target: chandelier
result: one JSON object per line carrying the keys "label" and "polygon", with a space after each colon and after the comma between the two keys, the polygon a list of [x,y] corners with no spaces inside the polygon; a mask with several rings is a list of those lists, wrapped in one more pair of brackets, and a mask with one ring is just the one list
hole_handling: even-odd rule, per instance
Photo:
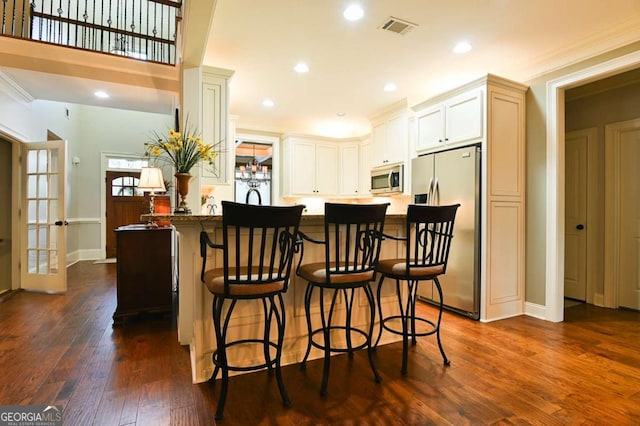
{"label": "chandelier", "polygon": [[239,166],[240,175],[236,179],[246,183],[251,188],[259,188],[262,184],[270,181],[270,173],[267,165],[262,165],[255,156],[255,146],[254,144],[253,149],[254,159],[244,165]]}

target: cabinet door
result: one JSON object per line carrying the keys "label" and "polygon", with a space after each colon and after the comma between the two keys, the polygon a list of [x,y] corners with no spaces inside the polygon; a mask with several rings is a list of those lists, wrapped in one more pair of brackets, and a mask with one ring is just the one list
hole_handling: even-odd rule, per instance
{"label": "cabinet door", "polygon": [[446,143],[455,143],[476,140],[480,140],[483,135],[483,130],[482,91],[478,90],[461,95],[448,101],[446,105]]}
{"label": "cabinet door", "polygon": [[207,76],[207,83],[202,83],[202,138],[205,143],[214,146],[214,151],[218,154],[212,166],[201,163],[202,184],[228,184],[232,178],[232,173],[227,172],[227,162],[228,142],[226,126],[227,126],[227,118],[225,106],[226,98],[226,87],[227,81],[221,78],[216,78],[211,76]]}
{"label": "cabinet door", "polygon": [[373,125],[372,132],[372,165],[373,167],[385,165],[386,159],[386,122],[381,122]]}
{"label": "cabinet door", "polygon": [[358,144],[353,144],[340,144],[340,166],[339,170],[340,176],[340,195],[358,195],[360,186],[359,183],[360,178],[359,155],[359,149]]}
{"label": "cabinet door", "polygon": [[417,132],[415,146],[416,151],[420,152],[421,151],[437,147],[445,142],[445,112],[444,105],[439,105],[434,107],[421,111],[416,115],[416,120]]}
{"label": "cabinet door", "polygon": [[390,118],[387,122],[386,137],[386,157],[387,163],[391,164],[392,163],[405,162],[408,148],[408,122],[406,114],[401,114]]}
{"label": "cabinet door", "polygon": [[[315,191],[315,195],[334,195],[338,193],[338,167],[339,163],[338,152],[338,147],[334,144],[316,144],[315,151],[315,174],[316,178]],[[310,162],[308,161],[301,161],[302,167],[308,169],[304,164]]]}
{"label": "cabinet door", "polygon": [[[291,148],[292,157],[290,163],[291,170],[290,173],[290,186],[292,195],[311,195],[316,193],[315,176],[316,178],[316,161],[315,144],[311,142],[299,142],[297,141],[292,143]],[[337,159],[334,162],[334,167],[336,167]]]}
{"label": "cabinet door", "polygon": [[372,151],[372,144],[368,141],[360,145],[359,152],[360,177],[359,186],[359,195],[370,195],[371,185]]}

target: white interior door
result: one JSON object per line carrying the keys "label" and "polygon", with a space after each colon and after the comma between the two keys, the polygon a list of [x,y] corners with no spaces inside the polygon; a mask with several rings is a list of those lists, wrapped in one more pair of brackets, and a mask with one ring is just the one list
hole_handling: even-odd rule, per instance
{"label": "white interior door", "polygon": [[52,141],[23,144],[22,149],[22,222],[21,277],[21,288],[29,290],[57,293],[66,292],[66,229],[65,200],[65,165],[66,141]]}
{"label": "white interior door", "polygon": [[606,172],[605,247],[605,277],[613,283],[608,289],[605,285],[605,298],[612,308],[620,306],[640,310],[640,192],[640,172],[637,167],[640,156],[640,119],[606,125],[606,143],[605,168]]}
{"label": "white interior door", "polygon": [[619,201],[619,251],[619,306],[640,310],[640,200],[640,174],[638,164],[640,157],[640,120],[635,120],[633,126],[620,131],[616,138],[619,148],[619,168],[618,181],[620,194]]}
{"label": "white interior door", "polygon": [[588,133],[578,131],[567,133],[565,139],[565,265],[564,292],[566,297],[586,302],[586,280],[587,232],[587,187],[588,165]]}

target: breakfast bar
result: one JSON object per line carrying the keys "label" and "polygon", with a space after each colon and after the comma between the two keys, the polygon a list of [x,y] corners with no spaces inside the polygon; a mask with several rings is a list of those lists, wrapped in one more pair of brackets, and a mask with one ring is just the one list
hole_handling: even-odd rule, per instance
{"label": "breakfast bar", "polygon": [[[221,243],[222,215],[143,215],[143,220],[168,221],[176,228],[178,236],[178,294],[177,331],[180,344],[189,345],[193,384],[207,381],[213,372],[211,355],[216,348],[211,311],[212,297],[200,280],[202,261],[200,254],[199,235],[202,230],[206,230],[213,242]],[[294,274],[300,255],[296,253],[289,288],[284,297],[286,312],[286,327],[282,365],[293,364],[301,361],[307,344],[307,331],[304,306],[305,283]],[[229,335],[240,336],[261,332],[263,325],[261,306],[256,302],[248,301],[237,306],[234,318],[229,327]],[[320,240],[324,239],[324,216],[320,214],[303,214],[299,229],[307,235]],[[404,232],[405,214],[387,214],[385,221],[385,233],[400,237]],[[386,285],[383,289],[382,303],[384,312],[393,312],[398,309],[394,286]],[[363,294],[359,294],[356,306],[363,307],[354,313],[354,325],[365,324],[368,320],[368,309],[366,299]],[[380,258],[396,257],[405,251],[396,241],[384,240]],[[324,255],[318,247],[305,246],[304,262],[321,261]],[[238,361],[252,362],[263,355],[261,351],[251,353],[235,351],[230,354]],[[222,267],[222,255],[209,249],[206,268]],[[384,333],[379,344],[384,344],[398,340],[398,336]],[[309,359],[321,358],[322,354],[319,350],[313,349]],[[344,315],[344,309],[336,309],[338,315]],[[319,307],[311,312],[318,316]],[[378,290],[376,284],[371,286],[374,292]],[[318,307],[319,301],[315,300],[311,302]]]}

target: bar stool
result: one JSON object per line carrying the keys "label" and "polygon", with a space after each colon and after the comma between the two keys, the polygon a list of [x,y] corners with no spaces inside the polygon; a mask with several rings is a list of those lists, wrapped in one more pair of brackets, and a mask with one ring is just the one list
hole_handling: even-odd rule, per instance
{"label": "bar stool", "polygon": [[[304,300],[308,335],[308,345],[300,367],[305,368],[312,346],[324,351],[323,373],[320,394],[326,396],[329,374],[331,353],[348,353],[351,358],[356,351],[367,347],[369,361],[376,383],[381,381],[372,357],[375,313],[375,299],[369,283],[375,279],[375,270],[379,256],[387,204],[360,205],[331,203],[325,203],[324,240],[316,240],[300,232],[303,241],[324,246],[325,261],[301,265],[304,252],[304,245],[296,273],[307,282]],[[355,293],[356,289],[362,289],[369,305],[369,327],[357,327],[352,324]],[[311,315],[311,302],[315,289],[319,289],[320,325],[313,326]],[[335,324],[336,306],[339,296],[343,298],[346,318],[342,324]],[[330,292],[330,302],[328,308],[325,303],[325,291]],[[344,335],[344,343],[336,341],[336,335]],[[354,338],[359,340],[354,343]]]}
{"label": "bar stool", "polygon": [[[285,310],[282,294],[287,291],[294,253],[297,248],[297,236],[300,219],[304,206],[277,207],[249,205],[222,201],[222,244],[213,243],[204,229],[200,235],[200,249],[203,260],[201,279],[213,296],[212,313],[217,347],[212,356],[215,369],[209,381],[215,382],[218,372],[222,373],[221,389],[215,417],[218,421],[222,419],[228,389],[229,371],[249,371],[267,369],[271,375],[274,368],[279,389],[284,405],[289,407],[290,401],[281,376],[281,358],[285,327]],[[261,300],[265,322],[263,335],[256,338],[245,338],[229,341],[227,332],[234,309],[240,300]],[[249,366],[233,364],[227,355],[227,348],[239,346],[249,349],[251,345],[259,345],[264,354],[264,363]],[[207,247],[222,250],[223,267],[206,271]],[[271,329],[274,322],[277,336],[271,337]],[[227,310],[222,309],[227,301]]]}
{"label": "bar stool", "polygon": [[[438,277],[445,274],[453,235],[454,222],[457,209],[460,204],[445,206],[409,205],[407,210],[406,229],[405,237],[396,237],[387,235],[383,237],[405,242],[405,258],[379,260],[377,271],[381,274],[377,292],[377,302],[380,319],[379,331],[375,346],[379,343],[383,329],[403,337],[403,348],[401,374],[406,375],[407,371],[408,343],[409,336],[415,346],[417,336],[436,335],[439,349],[445,365],[451,365],[441,344],[440,333],[443,305],[443,293]],[[416,316],[415,306],[419,282],[433,280],[439,296],[437,321]],[[381,300],[381,289],[385,278],[395,279],[400,315],[383,316]],[[402,289],[399,281],[407,281],[406,298],[403,305]],[[417,331],[416,321],[427,325],[426,331]],[[401,330],[391,326],[391,322],[400,320],[402,326]]]}

